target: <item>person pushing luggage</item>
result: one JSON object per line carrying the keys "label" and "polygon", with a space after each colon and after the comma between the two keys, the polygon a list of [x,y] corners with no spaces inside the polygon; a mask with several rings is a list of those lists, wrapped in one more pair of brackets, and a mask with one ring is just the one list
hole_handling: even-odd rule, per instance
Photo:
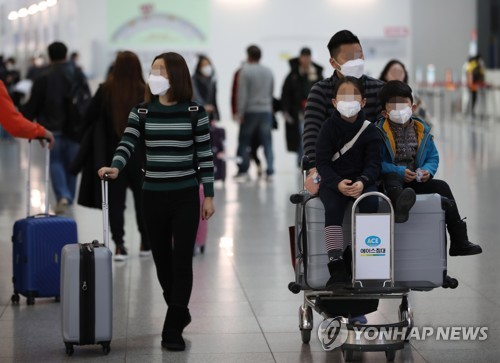
{"label": "person pushing luggage", "polygon": [[[111,166],[99,169],[98,174],[102,179],[106,173],[114,180],[127,163],[142,135],[146,148],[146,160],[143,190],[143,216],[158,276],[168,308],[163,328],[161,346],[169,350],[185,350],[185,343],[182,336],[183,329],[192,321],[188,306],[192,289],[193,280],[192,257],[200,214],[199,184],[198,175],[204,188],[205,196],[201,211],[203,219],[209,219],[215,212],[213,203],[214,189],[214,168],[209,133],[209,120],[206,112],[202,107],[192,103],[193,91],[188,68],[184,58],[176,53],[170,52],[161,54],[154,59],[145,94],[147,105],[132,109],[128,121],[128,125],[115,152]],[[193,112],[197,115],[196,124],[192,126]]]}

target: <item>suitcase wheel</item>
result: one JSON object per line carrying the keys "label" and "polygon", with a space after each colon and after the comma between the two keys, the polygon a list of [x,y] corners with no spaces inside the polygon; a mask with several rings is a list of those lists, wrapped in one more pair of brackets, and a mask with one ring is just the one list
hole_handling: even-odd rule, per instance
{"label": "suitcase wheel", "polygon": [[110,342],[105,342],[107,343],[102,343],[102,345],[103,351],[105,355],[108,355],[110,351]]}
{"label": "suitcase wheel", "polygon": [[66,353],[68,356],[72,356],[74,352],[74,348],[72,343],[65,343],[66,349]]}
{"label": "suitcase wheel", "polygon": [[15,305],[19,304],[20,299],[19,294],[18,295],[17,293],[12,295],[11,300],[12,304],[17,304]]}
{"label": "suitcase wheel", "polygon": [[30,296],[31,297],[27,297],[27,305],[34,305],[35,303],[35,298]]}
{"label": "suitcase wheel", "polygon": [[205,246],[200,246],[200,250],[201,254],[204,254],[205,250]]}

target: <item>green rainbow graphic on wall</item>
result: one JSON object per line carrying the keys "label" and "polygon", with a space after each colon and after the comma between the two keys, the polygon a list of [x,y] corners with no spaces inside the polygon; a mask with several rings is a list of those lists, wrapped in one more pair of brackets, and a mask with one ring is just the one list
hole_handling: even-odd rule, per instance
{"label": "green rainbow graphic on wall", "polygon": [[199,46],[207,43],[209,36],[210,0],[156,0],[145,2],[141,0],[129,0],[125,2],[121,0],[108,0],[107,14],[108,22],[108,41],[110,45],[117,47],[145,47],[169,44],[177,46]]}

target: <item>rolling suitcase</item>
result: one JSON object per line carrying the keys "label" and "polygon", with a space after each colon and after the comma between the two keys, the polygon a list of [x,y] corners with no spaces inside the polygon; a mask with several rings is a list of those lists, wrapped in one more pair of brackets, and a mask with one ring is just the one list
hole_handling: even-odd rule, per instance
{"label": "rolling suitcase", "polygon": [[225,148],[224,149],[225,134],[225,130],[214,126],[210,128],[210,135],[212,151],[214,156],[213,158],[214,166],[214,180],[220,180],[225,181],[226,175],[226,163],[224,154]]}
{"label": "rolling suitcase", "polygon": [[49,205],[48,201],[49,187],[49,174],[50,152],[46,145],[45,150],[45,214],[30,216],[31,168],[31,145],[30,143],[28,157],[27,196],[27,218],[16,221],[14,225],[12,238],[13,246],[13,277],[14,293],[11,300],[14,304],[19,303],[19,293],[27,298],[28,305],[33,305],[38,297],[54,297],[59,301],[60,291],[60,257],[62,248],[69,243],[75,244],[77,240],[77,227],[75,221],[71,218],[49,215]]}
{"label": "rolling suitcase", "polygon": [[109,354],[112,335],[112,255],[109,249],[109,227],[107,181],[102,181],[103,219],[104,244],[99,244],[98,240],[91,243],[64,246],[62,257],[61,289],[62,317],[62,333],[67,355],[71,356],[74,351],[74,345],[87,345],[100,344],[105,354]]}
{"label": "rolling suitcase", "polygon": [[[408,221],[404,223],[396,223],[394,227],[395,249],[394,254],[395,276],[395,287],[406,287],[416,290],[430,290],[437,287],[441,287],[447,271],[447,263],[445,229],[445,213],[443,209],[440,195],[436,194],[417,195],[415,205],[411,208]],[[307,201],[304,208],[307,238],[307,269],[304,283],[314,289],[322,289],[330,276],[327,268],[328,258],[324,241],[324,208],[320,198],[312,198]],[[350,203],[346,210],[343,226],[344,236],[351,237],[351,227],[350,214],[352,205]]]}

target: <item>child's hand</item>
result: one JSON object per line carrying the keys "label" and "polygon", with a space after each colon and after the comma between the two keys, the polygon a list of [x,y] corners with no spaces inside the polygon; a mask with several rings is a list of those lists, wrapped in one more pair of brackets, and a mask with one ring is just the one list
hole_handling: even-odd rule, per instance
{"label": "child's hand", "polygon": [[430,179],[431,175],[429,171],[425,170],[421,170],[422,174],[421,178],[421,182],[426,182]]}
{"label": "child's hand", "polygon": [[406,183],[410,183],[410,182],[415,180],[417,175],[416,172],[414,172],[409,169],[405,169],[404,178],[404,182]]}
{"label": "child's hand", "polygon": [[364,185],[361,181],[357,181],[351,185],[351,192],[350,196],[354,198],[358,198],[362,193],[364,189]]}
{"label": "child's hand", "polygon": [[346,179],[345,179],[338,183],[338,188],[341,193],[347,196],[351,196],[350,193],[351,193],[352,185],[352,180]]}

